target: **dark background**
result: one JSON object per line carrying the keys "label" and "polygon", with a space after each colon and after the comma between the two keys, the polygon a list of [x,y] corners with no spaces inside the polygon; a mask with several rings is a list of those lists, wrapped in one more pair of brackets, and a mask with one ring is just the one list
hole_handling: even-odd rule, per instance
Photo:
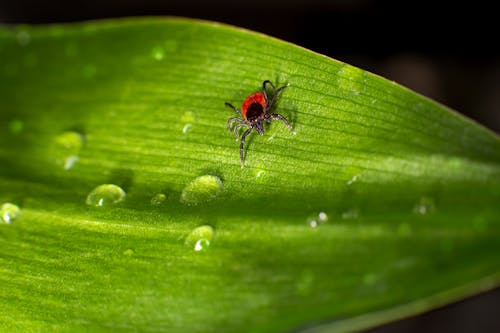
{"label": "dark background", "polygon": [[[93,19],[130,16],[168,15],[192,17],[223,22],[257,31],[286,40],[388,78],[436,100],[464,114],[496,132],[500,133],[500,63],[499,50],[500,34],[498,10],[494,9],[494,1],[490,4],[477,1],[464,3],[440,1],[429,2],[423,1],[328,0],[163,0],[44,0],[0,0],[0,23],[21,24],[33,24],[80,21]],[[493,291],[426,314],[370,330],[371,333],[406,332],[500,332],[500,287]]]}

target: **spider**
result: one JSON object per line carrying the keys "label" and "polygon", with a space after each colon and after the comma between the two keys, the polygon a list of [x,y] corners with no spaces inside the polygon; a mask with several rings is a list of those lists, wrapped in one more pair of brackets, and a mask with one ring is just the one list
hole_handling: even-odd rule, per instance
{"label": "spider", "polygon": [[[229,118],[227,124],[229,132],[233,124],[236,123],[233,129],[234,134],[237,139],[239,138],[239,128],[244,127],[249,127],[243,134],[241,137],[240,146],[240,157],[242,168],[244,167],[244,144],[246,138],[254,128],[260,135],[264,135],[263,121],[270,122],[274,119],[278,119],[284,122],[291,132],[292,128],[284,116],[274,113],[268,113],[275,103],[279,95],[288,85],[277,88],[268,80],[262,82],[262,92],[257,92],[252,94],[245,99],[243,103],[240,111],[230,103],[226,102],[225,106],[232,109],[243,118]],[[268,97],[266,85],[270,85],[274,91],[271,100]]]}

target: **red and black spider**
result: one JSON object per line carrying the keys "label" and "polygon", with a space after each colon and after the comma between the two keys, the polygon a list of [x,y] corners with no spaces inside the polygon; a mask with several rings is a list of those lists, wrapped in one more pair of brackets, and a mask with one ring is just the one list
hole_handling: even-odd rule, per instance
{"label": "red and black spider", "polygon": [[[232,109],[243,118],[230,118],[227,123],[229,132],[233,124],[236,123],[233,129],[234,134],[237,139],[239,136],[238,128],[245,127],[249,127],[243,134],[241,137],[240,148],[240,158],[243,169],[244,165],[244,143],[246,138],[254,128],[260,135],[264,135],[263,121],[270,122],[274,119],[278,119],[284,122],[287,127],[292,131],[292,128],[284,116],[274,113],[268,113],[273,106],[282,90],[288,87],[288,85],[277,88],[268,80],[262,82],[262,92],[257,92],[252,94],[245,99],[243,103],[240,111],[230,103],[226,102],[225,106]],[[268,98],[266,85],[269,85],[273,88],[274,92],[271,99]]]}

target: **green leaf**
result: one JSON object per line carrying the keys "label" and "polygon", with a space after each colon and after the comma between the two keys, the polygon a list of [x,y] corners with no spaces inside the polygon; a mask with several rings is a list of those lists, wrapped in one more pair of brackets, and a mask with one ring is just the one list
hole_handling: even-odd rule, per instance
{"label": "green leaf", "polygon": [[[365,328],[442,305],[500,284],[500,137],[443,106],[380,77],[279,40],[218,24],[171,18],[105,21],[70,25],[5,27],[0,29],[0,199],[3,222],[0,226],[0,331],[278,332],[307,326],[313,331],[341,331]],[[224,106],[225,101],[238,106],[268,78],[277,86],[290,85],[281,94],[275,109],[292,123],[295,136],[279,120],[265,125],[265,135],[250,134],[245,145],[245,168],[240,168],[239,143],[227,129],[226,120],[236,114]]]}

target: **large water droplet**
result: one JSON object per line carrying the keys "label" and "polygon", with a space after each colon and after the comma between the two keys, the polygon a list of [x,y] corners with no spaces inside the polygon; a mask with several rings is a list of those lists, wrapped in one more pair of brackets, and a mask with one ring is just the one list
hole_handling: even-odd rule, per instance
{"label": "large water droplet", "polygon": [[71,169],[78,160],[78,155],[80,151],[84,144],[84,139],[83,135],[74,131],[66,131],[59,135],[54,138],[54,149],[53,154],[55,158],[57,164],[63,166],[64,169],[67,170]]}
{"label": "large water droplet", "polygon": [[434,212],[435,208],[434,200],[432,198],[426,197],[422,197],[413,208],[413,211],[415,214],[424,215],[430,214]]}
{"label": "large water droplet", "polygon": [[166,200],[167,199],[166,195],[162,193],[159,193],[154,196],[153,196],[151,200],[151,204],[154,206],[159,206],[163,204]]}
{"label": "large water droplet", "polygon": [[93,206],[108,206],[116,204],[124,200],[126,195],[125,191],[117,185],[111,184],[104,184],[98,186],[91,191],[88,195],[86,199],[86,204]]}
{"label": "large water droplet", "polygon": [[190,234],[185,238],[185,244],[190,247],[197,252],[206,250],[210,246],[210,242],[211,242],[214,236],[214,228],[209,225],[204,225],[196,228],[192,230]]}
{"label": "large water droplet", "polygon": [[221,191],[223,187],[223,184],[219,177],[212,175],[205,175],[196,178],[187,185],[182,191],[180,201],[185,204],[190,205],[195,205],[213,200]]}
{"label": "large water droplet", "polygon": [[0,211],[2,222],[7,223],[5,224],[10,224],[20,217],[21,213],[21,209],[16,205],[11,203],[5,203],[1,205]]}

